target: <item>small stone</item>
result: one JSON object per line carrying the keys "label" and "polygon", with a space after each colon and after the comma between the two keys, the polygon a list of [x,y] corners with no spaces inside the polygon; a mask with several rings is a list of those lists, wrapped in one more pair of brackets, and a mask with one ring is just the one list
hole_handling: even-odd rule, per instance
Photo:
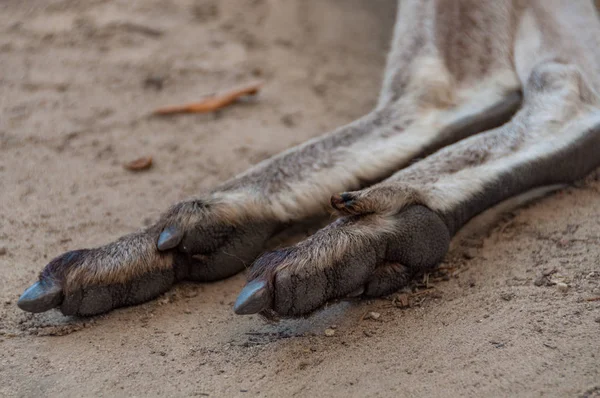
{"label": "small stone", "polygon": [[598,273],[594,271],[590,272],[588,275],[587,274],[585,278],[588,279],[592,279],[598,277],[599,273]]}
{"label": "small stone", "polygon": [[282,123],[287,127],[293,127],[296,125],[296,121],[293,115],[289,114],[285,115],[281,118]]}
{"label": "small stone", "polygon": [[330,328],[326,328],[324,332],[325,336],[330,337],[334,336],[335,334],[335,330]]}
{"label": "small stone", "polygon": [[509,301],[513,299],[514,295],[515,294],[511,293],[505,292],[500,295],[501,299],[506,300],[504,301]]}
{"label": "small stone", "polygon": [[368,317],[369,318],[375,320],[379,319],[381,315],[380,313],[376,312],[369,312]]}
{"label": "small stone", "polygon": [[561,292],[564,293],[568,291],[569,287],[566,283],[562,282],[558,282],[556,285],[557,289]]}
{"label": "small stone", "polygon": [[164,76],[148,76],[143,82],[143,87],[146,88],[151,88],[157,90],[155,91],[159,91],[163,89],[164,83],[166,79]]}
{"label": "small stone", "polygon": [[534,281],[534,285],[540,287],[538,286],[542,286],[546,283],[547,279],[545,276],[541,275],[537,277],[536,278]]}
{"label": "small stone", "polygon": [[195,290],[190,290],[192,291],[188,291],[184,292],[184,297],[188,298],[192,298],[197,297],[199,293]]}
{"label": "small stone", "polygon": [[501,348],[505,347],[505,343],[492,340],[491,339],[490,344],[491,344],[496,348]]}
{"label": "small stone", "polygon": [[4,247],[0,247],[0,256],[2,256],[6,254],[7,254],[7,249]]}
{"label": "small stone", "polygon": [[467,259],[468,260],[475,258],[476,254],[474,250],[470,249],[468,249],[463,252],[463,258]]}
{"label": "small stone", "polygon": [[139,158],[132,161],[130,161],[124,164],[123,165],[124,168],[131,171],[141,171],[149,169],[152,166],[153,160],[151,156],[144,156]]}

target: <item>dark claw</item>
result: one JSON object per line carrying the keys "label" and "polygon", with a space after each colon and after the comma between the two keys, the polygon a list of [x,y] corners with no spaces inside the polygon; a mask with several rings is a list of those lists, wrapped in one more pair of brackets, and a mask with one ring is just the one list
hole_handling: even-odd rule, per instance
{"label": "dark claw", "polygon": [[173,226],[169,226],[162,231],[158,239],[157,246],[158,250],[163,251],[175,248],[181,241],[183,237],[183,231],[177,227]]}
{"label": "dark claw", "polygon": [[347,295],[348,298],[354,298],[362,296],[365,291],[365,290],[364,286],[362,286]]}
{"label": "dark claw", "polygon": [[272,300],[270,292],[266,282],[261,280],[254,280],[247,284],[240,293],[234,305],[234,311],[236,314],[243,315],[258,313],[269,308]]}
{"label": "dark claw", "polygon": [[330,198],[331,206],[336,209],[341,210],[346,207],[352,206],[352,205],[354,201],[354,196],[349,193],[343,192],[345,193],[336,194],[332,195],[331,200]]}
{"label": "dark claw", "polygon": [[59,306],[63,300],[63,295],[62,288],[54,282],[50,280],[43,281],[39,281],[31,286],[22,294],[17,303],[18,307],[23,310],[28,312],[37,313],[44,312]]}

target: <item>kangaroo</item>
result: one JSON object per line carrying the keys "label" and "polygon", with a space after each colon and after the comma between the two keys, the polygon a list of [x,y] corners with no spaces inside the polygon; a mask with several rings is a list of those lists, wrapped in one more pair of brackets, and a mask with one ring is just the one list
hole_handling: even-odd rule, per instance
{"label": "kangaroo", "polygon": [[[182,280],[208,282],[226,278],[245,269],[244,264],[254,262],[245,285],[234,306],[235,313],[288,317],[307,315],[332,300],[349,296],[372,297],[386,295],[406,285],[416,275],[433,269],[445,256],[451,239],[470,218],[505,200],[539,187],[572,183],[600,166],[600,22],[592,0],[399,0],[393,38],[378,103],[372,111],[352,123],[270,158],[198,197],[177,203],[164,213],[156,224],[98,248],[70,251],[52,260],[17,303],[24,311],[41,312],[56,308],[66,315],[88,316],[150,300]],[[326,215],[332,208],[339,217],[297,245],[266,252],[270,238],[293,225]]]}

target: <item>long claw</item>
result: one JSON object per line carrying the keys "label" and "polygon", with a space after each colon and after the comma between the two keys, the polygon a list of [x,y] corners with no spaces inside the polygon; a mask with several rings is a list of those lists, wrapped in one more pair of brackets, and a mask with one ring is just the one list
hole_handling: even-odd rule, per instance
{"label": "long claw", "polygon": [[18,300],[17,304],[19,308],[27,312],[38,313],[47,311],[60,305],[63,300],[63,295],[62,288],[53,281],[45,280],[47,281],[38,281],[27,289],[25,291]]}
{"label": "long claw", "polygon": [[157,242],[157,246],[158,250],[163,251],[175,248],[181,241],[183,237],[183,231],[179,228],[175,226],[171,226],[164,229],[161,233],[159,237]]}
{"label": "long claw", "polygon": [[241,291],[234,305],[234,312],[239,315],[245,315],[258,313],[269,308],[271,303],[272,298],[266,282],[262,280],[255,280],[248,283]]}

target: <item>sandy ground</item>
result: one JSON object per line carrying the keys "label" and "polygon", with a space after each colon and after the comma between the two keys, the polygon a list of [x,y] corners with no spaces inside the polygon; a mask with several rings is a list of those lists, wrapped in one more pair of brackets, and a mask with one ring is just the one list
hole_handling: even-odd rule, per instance
{"label": "sandy ground", "polygon": [[[491,229],[472,228],[457,239],[445,263],[446,271],[429,277],[433,289],[406,302],[405,294],[379,300],[336,304],[307,319],[268,324],[258,317],[236,317],[230,307],[243,283],[243,275],[215,284],[184,284],[151,303],[88,319],[67,318],[55,311],[35,316],[18,311],[14,302],[48,260],[66,250],[98,245],[138,228],[170,204],[209,187],[275,153],[356,118],[374,106],[393,21],[394,0],[141,0],[2,0],[0,10],[0,396],[582,396],[600,396],[600,301],[588,301],[600,295],[600,183],[596,177],[513,213]],[[258,79],[268,82],[260,97],[212,115],[196,115],[162,119],[147,116],[156,106],[195,100],[205,93]],[[122,163],[144,155],[154,156],[155,166],[145,173],[124,171]],[[323,334],[328,327],[336,332],[332,337]],[[376,319],[366,316],[370,311],[381,315]]]}

